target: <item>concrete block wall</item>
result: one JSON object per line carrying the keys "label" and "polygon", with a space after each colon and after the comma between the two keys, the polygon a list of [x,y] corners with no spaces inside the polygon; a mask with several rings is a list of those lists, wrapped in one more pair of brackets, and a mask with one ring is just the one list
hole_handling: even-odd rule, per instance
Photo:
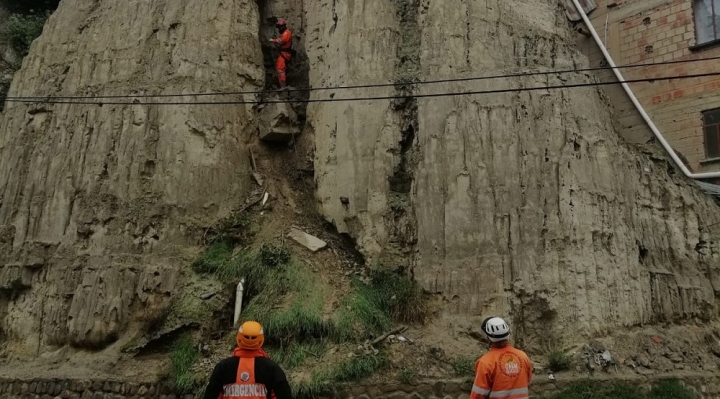
{"label": "concrete block wall", "polygon": [[[673,61],[695,60],[720,56],[720,42],[696,46],[693,0],[598,0],[598,8],[590,15],[593,25],[605,43],[617,65],[643,64]],[[701,111],[720,107],[720,75],[710,77],[635,83],[629,85],[656,125],[676,151],[686,158],[691,170],[699,172],[720,170],[720,159],[707,160]],[[605,86],[618,123],[623,130],[624,139],[634,143],[642,143],[651,138],[650,132],[619,85]],[[720,61],[697,61],[686,63],[621,69],[626,79],[648,79],[672,76],[720,72]],[[603,57],[593,39],[578,35],[578,43],[588,56],[593,67],[600,67]],[[602,80],[615,80],[611,72],[600,72],[597,78]]]}

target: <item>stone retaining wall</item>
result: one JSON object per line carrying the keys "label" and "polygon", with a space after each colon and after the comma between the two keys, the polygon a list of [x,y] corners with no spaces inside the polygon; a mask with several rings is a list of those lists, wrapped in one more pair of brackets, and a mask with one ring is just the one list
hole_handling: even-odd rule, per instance
{"label": "stone retaining wall", "polygon": [[[352,387],[338,396],[343,399],[468,399],[472,385],[471,381],[447,381],[425,382],[414,385],[387,384],[375,386],[362,386]],[[681,383],[697,394],[697,399],[720,399],[720,374],[711,376],[694,376],[682,379]],[[537,375],[531,387],[531,398],[558,392],[568,388],[582,378],[569,378],[552,381],[543,375]],[[674,376],[660,376],[641,379],[637,378],[627,379],[626,382],[649,389],[653,382],[666,378],[674,378]],[[608,383],[623,381],[616,376],[609,378],[602,377],[595,380]]]}
{"label": "stone retaining wall", "polygon": [[[53,399],[57,398],[70,399],[107,399],[146,398],[179,399],[172,393],[172,389],[167,383],[140,383],[106,380],[76,380],[42,379],[24,380],[0,379],[0,399]],[[193,395],[189,395],[186,399],[192,399]]]}
{"label": "stone retaining wall", "polygon": [[[148,398],[171,399],[193,399],[193,395],[177,396],[172,392],[172,388],[169,384],[148,382],[144,383],[104,380],[69,380],[47,379],[23,380],[0,379],[0,399],[135,399]],[[473,382],[465,380],[447,380],[445,381],[427,381],[414,384],[404,384],[390,383],[374,385],[360,384],[349,386],[334,397],[341,399],[467,399]],[[720,374],[714,375],[695,375],[682,377],[682,383],[696,393],[698,399],[720,399]],[[545,376],[537,375],[531,387],[531,397],[562,391],[583,378],[560,378],[554,381],[547,380]],[[675,376],[668,375],[641,379],[629,378],[624,381],[648,388],[655,381],[665,378],[674,378]],[[606,382],[623,381],[617,376],[604,376],[595,380]]]}

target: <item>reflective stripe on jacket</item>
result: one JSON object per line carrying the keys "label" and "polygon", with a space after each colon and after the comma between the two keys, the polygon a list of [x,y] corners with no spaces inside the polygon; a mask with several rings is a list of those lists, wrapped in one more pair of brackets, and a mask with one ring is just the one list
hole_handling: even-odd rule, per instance
{"label": "reflective stripe on jacket", "polygon": [[470,397],[472,399],[525,399],[529,398],[528,388],[532,374],[532,365],[525,352],[508,345],[504,347],[494,347],[487,353],[477,360],[475,367],[476,376]]}
{"label": "reflective stripe on jacket", "polygon": [[255,358],[240,358],[239,365],[237,371],[237,375],[235,383],[223,386],[223,398],[252,399],[267,399],[267,387],[263,384],[256,383],[255,376]]}

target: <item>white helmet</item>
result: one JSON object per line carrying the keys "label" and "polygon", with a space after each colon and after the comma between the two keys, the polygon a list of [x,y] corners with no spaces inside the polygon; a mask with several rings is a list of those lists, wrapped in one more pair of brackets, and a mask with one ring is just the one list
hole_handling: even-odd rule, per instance
{"label": "white helmet", "polygon": [[484,331],[488,338],[492,342],[498,342],[503,341],[508,339],[510,332],[508,324],[501,318],[497,317],[493,317],[488,320],[484,323]]}

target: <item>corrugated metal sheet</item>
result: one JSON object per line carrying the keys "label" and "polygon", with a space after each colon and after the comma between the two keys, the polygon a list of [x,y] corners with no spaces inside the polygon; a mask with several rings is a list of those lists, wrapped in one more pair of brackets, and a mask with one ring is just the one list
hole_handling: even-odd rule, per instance
{"label": "corrugated metal sheet", "polygon": [[720,185],[717,185],[703,182],[699,181],[695,181],[696,184],[705,192],[710,195],[716,196],[716,197],[720,198]]}
{"label": "corrugated metal sheet", "polygon": [[[569,19],[574,22],[582,20],[581,16],[577,11],[575,6],[572,0],[560,0],[564,3],[566,10],[566,14]],[[586,14],[588,14],[597,8],[596,0],[579,0],[579,2],[582,6]]]}

